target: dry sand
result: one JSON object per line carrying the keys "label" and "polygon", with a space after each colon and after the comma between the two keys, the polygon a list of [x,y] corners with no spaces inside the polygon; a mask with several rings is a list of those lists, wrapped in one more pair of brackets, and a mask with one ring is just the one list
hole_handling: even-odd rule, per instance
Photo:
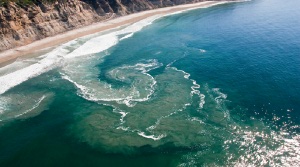
{"label": "dry sand", "polygon": [[134,23],[154,15],[165,15],[187,10],[190,10],[200,8],[205,8],[216,5],[230,2],[232,1],[206,1],[192,4],[188,4],[175,6],[150,10],[132,14],[116,18],[97,23],[84,27],[76,29],[60,34],[40,40],[34,42],[30,44],[12,49],[5,51],[0,53],[0,64],[8,63],[13,60],[21,56],[27,55],[40,50],[58,45],[80,37],[111,29],[130,24]]}

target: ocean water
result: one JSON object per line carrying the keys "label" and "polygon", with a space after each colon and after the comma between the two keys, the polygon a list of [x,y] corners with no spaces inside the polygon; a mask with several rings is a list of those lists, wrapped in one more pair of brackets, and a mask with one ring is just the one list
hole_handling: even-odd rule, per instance
{"label": "ocean water", "polygon": [[39,56],[20,58],[13,63],[0,68],[0,166],[154,166],[299,166],[300,160],[300,14],[298,1],[267,0],[255,0],[246,2],[224,4],[208,8],[189,11],[163,17],[155,16],[131,25],[77,39],[57,47],[45,50]]}

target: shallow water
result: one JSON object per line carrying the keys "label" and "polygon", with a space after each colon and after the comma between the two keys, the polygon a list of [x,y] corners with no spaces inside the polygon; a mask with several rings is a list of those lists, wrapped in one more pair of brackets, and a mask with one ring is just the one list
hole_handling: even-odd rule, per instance
{"label": "shallow water", "polygon": [[295,166],[299,165],[300,147],[299,125],[300,93],[300,12],[297,8],[299,2],[293,1],[285,2],[278,0],[258,0],[249,2],[225,4],[205,9],[200,9],[160,18],[156,16],[126,27],[89,36],[66,43],[41,56],[18,60],[14,63],[0,69],[0,166]]}

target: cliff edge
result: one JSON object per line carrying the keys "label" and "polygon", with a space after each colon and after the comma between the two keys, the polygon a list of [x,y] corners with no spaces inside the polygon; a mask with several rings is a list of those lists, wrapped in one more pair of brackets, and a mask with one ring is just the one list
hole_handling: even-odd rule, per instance
{"label": "cliff edge", "polygon": [[141,11],[164,7],[190,3],[200,2],[205,0],[55,0],[51,2],[48,2],[40,0],[36,0],[29,4],[22,4],[14,2],[8,2],[0,6],[0,51],[6,50],[31,43],[37,40],[51,36],[94,23],[106,20],[111,18],[129,14]]}

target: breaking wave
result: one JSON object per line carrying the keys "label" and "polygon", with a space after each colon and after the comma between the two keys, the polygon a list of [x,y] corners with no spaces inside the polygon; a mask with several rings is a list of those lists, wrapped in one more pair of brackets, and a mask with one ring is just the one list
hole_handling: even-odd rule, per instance
{"label": "breaking wave", "polygon": [[57,67],[63,63],[63,56],[67,54],[69,51],[67,48],[68,46],[73,44],[75,42],[73,41],[64,44],[43,56],[46,57],[34,64],[28,66],[16,71],[0,76],[0,95],[4,93],[10,89],[30,79]]}
{"label": "breaking wave", "polygon": [[[81,56],[93,54],[101,52],[106,50],[117,44],[121,40],[131,37],[135,32],[140,31],[144,27],[151,24],[155,20],[162,16],[154,16],[140,21],[128,26],[124,29],[106,34],[90,39],[76,49],[76,48],[79,44],[78,39],[66,43],[58,47],[52,51],[44,55],[40,56],[41,60],[40,60],[35,63],[21,69],[17,68],[15,72],[7,73],[4,69],[1,71],[5,71],[1,77],[0,75],[0,94],[4,93],[10,89],[22,83],[43,73],[47,72],[64,64],[67,59],[75,58]],[[16,63],[7,66],[2,68],[12,69],[16,67]],[[119,37],[125,34],[126,36],[119,39]]]}

